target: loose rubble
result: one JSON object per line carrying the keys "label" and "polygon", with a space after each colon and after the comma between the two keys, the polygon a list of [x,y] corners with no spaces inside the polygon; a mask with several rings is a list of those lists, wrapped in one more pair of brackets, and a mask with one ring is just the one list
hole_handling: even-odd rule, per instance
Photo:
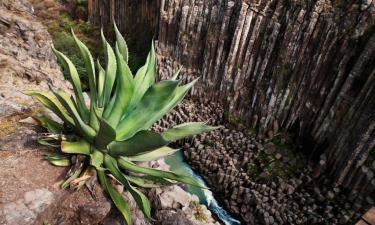
{"label": "loose rubble", "polygon": [[219,105],[208,101],[202,102],[189,100],[179,106],[162,120],[154,129],[160,130],[188,121],[207,121],[214,125],[226,124],[222,128],[208,134],[203,134],[179,143],[184,146],[184,153],[190,164],[203,175],[212,190],[218,194],[228,210],[247,224],[352,224],[374,202],[371,197],[364,198],[352,193],[348,196],[348,192],[338,187],[332,187],[329,179],[323,176],[318,180],[313,178],[313,170],[308,164],[306,159],[301,155],[292,151],[274,140],[257,137],[250,131],[240,125],[236,128],[225,122],[224,111]]}

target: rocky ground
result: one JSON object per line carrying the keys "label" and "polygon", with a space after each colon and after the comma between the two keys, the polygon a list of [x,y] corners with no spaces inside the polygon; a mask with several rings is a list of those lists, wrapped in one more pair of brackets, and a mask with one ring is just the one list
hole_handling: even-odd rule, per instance
{"label": "rocky ground", "polygon": [[[44,158],[45,153],[57,150],[38,145],[36,141],[38,134],[44,131],[33,121],[32,116],[36,116],[46,112],[31,98],[21,92],[28,89],[47,90],[49,85],[70,90],[69,86],[63,77],[51,51],[51,38],[47,31],[34,15],[34,8],[25,0],[0,0],[0,163],[0,225],[41,225],[46,222],[55,225],[79,225],[83,224],[120,225],[124,224],[123,220],[111,202],[97,184],[93,195],[85,187],[77,191],[71,190],[63,190],[60,186],[65,177],[66,169],[50,165]],[[160,224],[167,225],[188,225],[219,224],[211,217],[211,212],[197,202],[197,197],[191,195],[184,191],[182,187],[176,185],[147,191],[152,203],[154,221],[147,221],[127,192],[123,192],[124,197],[130,202],[134,225]],[[163,161],[158,161],[149,166],[169,169]]]}
{"label": "rocky ground", "polygon": [[284,143],[285,139],[281,137],[271,140],[254,136],[251,131],[234,122],[228,124],[224,118],[225,112],[219,105],[208,101],[203,102],[197,101],[186,101],[159,123],[159,129],[170,127],[182,122],[191,121],[207,121],[211,124],[220,125],[224,124],[224,127],[208,134],[204,134],[180,143],[184,146],[184,152],[190,164],[203,175],[213,190],[221,199],[229,210],[246,224],[353,224],[374,202],[373,198],[360,196],[354,192],[350,193],[339,187],[332,187],[329,179],[322,177],[318,180],[313,178],[318,171],[313,171],[312,167],[308,166],[307,160],[290,145]]}

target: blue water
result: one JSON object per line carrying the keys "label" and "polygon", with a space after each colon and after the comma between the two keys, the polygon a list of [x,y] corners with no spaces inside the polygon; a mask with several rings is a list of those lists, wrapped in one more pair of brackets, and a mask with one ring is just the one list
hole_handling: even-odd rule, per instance
{"label": "blue water", "polygon": [[[211,191],[206,189],[201,189],[197,187],[191,185],[187,185],[187,191],[192,194],[198,196],[200,203],[205,205],[226,225],[240,225],[241,223],[230,215],[227,211],[220,206]],[[189,165],[185,162],[183,156],[182,151],[179,151],[174,154],[165,158],[166,163],[170,166],[170,170],[180,174],[189,175],[195,177],[199,181],[204,184],[206,183],[201,176],[193,171]]]}

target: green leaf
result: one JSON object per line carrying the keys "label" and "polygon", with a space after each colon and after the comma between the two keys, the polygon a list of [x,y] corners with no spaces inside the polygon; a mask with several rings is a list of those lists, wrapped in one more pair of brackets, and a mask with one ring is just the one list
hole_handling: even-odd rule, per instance
{"label": "green leaf", "polygon": [[69,116],[64,108],[61,104],[56,98],[56,97],[52,95],[49,93],[31,90],[25,91],[26,92],[24,93],[32,96],[36,98],[45,106],[53,112],[62,120],[66,123],[73,127],[75,126],[74,120]]}
{"label": "green leaf", "polygon": [[96,117],[93,111],[93,109],[97,104],[98,96],[96,84],[95,66],[94,63],[93,58],[89,50],[86,45],[79,40],[74,33],[72,29],[71,31],[76,44],[80,50],[81,55],[84,60],[86,69],[88,75],[90,94],[90,103],[89,122],[90,126],[94,128],[94,130],[98,130],[98,122]]}
{"label": "green leaf", "polygon": [[147,58],[146,63],[146,64],[139,69],[136,74],[134,79],[135,83],[135,90],[129,107],[129,111],[133,110],[138,104],[148,89],[155,83],[156,65],[156,56],[153,43],[152,41],[152,46]]}
{"label": "green leaf", "polygon": [[179,68],[176,72],[171,79],[172,80],[177,80],[178,77],[181,71],[181,68]]}
{"label": "green leaf", "polygon": [[118,29],[116,25],[116,23],[114,23],[114,28],[116,36],[116,42],[118,46],[119,50],[120,54],[121,53],[123,59],[127,64],[128,62],[128,47],[126,43],[126,42]]}
{"label": "green leaf", "polygon": [[163,138],[168,141],[171,142],[181,139],[186,138],[186,137],[211,131],[216,129],[220,127],[215,127],[207,125],[203,122],[187,122],[189,123],[184,123],[174,127],[162,133]]}
{"label": "green leaf", "polygon": [[174,184],[173,183],[163,178],[161,178],[150,176],[128,176],[124,175],[129,182],[143,188],[155,188],[170,185]]}
{"label": "green leaf", "polygon": [[116,132],[108,122],[104,119],[100,117],[98,117],[100,125],[99,131],[95,139],[95,146],[100,149],[107,149],[107,145],[114,140],[115,140],[116,136]]}
{"label": "green leaf", "polygon": [[42,116],[35,119],[40,123],[40,125],[44,127],[51,133],[57,134],[61,134],[63,130],[64,129],[63,124],[61,124],[57,122],[46,116]]}
{"label": "green leaf", "polygon": [[90,150],[90,144],[84,140],[82,138],[81,140],[73,142],[63,141],[61,143],[61,148],[62,152],[72,154],[80,154],[89,155],[91,151]]}
{"label": "green leaf", "polygon": [[111,95],[115,80],[116,76],[116,58],[112,48],[109,43],[105,40],[106,60],[106,66],[105,79],[104,83],[103,92],[99,100],[99,107],[105,107],[107,103],[108,103]]}
{"label": "green leaf", "polygon": [[106,153],[104,161],[105,165],[116,179],[121,182],[124,186],[131,194],[139,207],[146,216],[147,218],[151,218],[151,207],[150,203],[148,199],[144,194],[133,187],[121,172],[119,168],[118,169],[117,161],[109,155],[107,154]]}
{"label": "green leaf", "polygon": [[211,131],[219,127],[215,127],[209,126],[204,123],[200,122],[193,122],[191,123],[185,123],[168,130],[160,134],[153,131],[144,130],[140,131],[130,138],[126,140],[120,141],[114,141],[108,146],[110,154],[114,156],[140,156],[143,154],[151,154],[148,157],[154,153],[149,152],[162,147],[174,141],[194,135],[199,134],[205,132]]}
{"label": "green leaf", "polygon": [[172,95],[180,81],[175,81],[165,80],[151,86],[147,91],[136,108],[136,109],[129,113],[125,118],[121,120],[116,130],[117,134],[116,140],[124,140],[132,136],[140,130],[144,130],[145,124],[150,124],[150,118],[155,117],[155,115],[159,115],[161,110],[167,105],[168,105]]}
{"label": "green leaf", "polygon": [[126,156],[133,156],[141,154],[161,147],[169,143],[162,136],[162,135],[152,131],[147,131],[143,130],[134,135],[133,137],[127,140],[121,141],[114,141],[108,146],[110,154],[113,156],[119,156],[117,155]]}
{"label": "green leaf", "polygon": [[154,123],[160,119],[171,110],[179,103],[180,103],[188,92],[198,79],[195,79],[195,80],[185,85],[177,87],[170,99],[158,112],[153,114],[152,117],[149,117],[148,121],[144,123],[144,126],[140,129],[142,130],[149,129]]}
{"label": "green leaf", "polygon": [[90,93],[90,103],[94,105],[96,105],[97,98],[97,94],[96,89],[97,91],[96,84],[95,67],[92,55],[86,45],[77,38],[73,30],[71,30],[71,32],[75,41],[75,42],[79,49],[82,57],[84,59],[85,65],[87,71],[89,83]]}
{"label": "green leaf", "polygon": [[67,57],[62,53],[57,50],[52,46],[53,51],[63,63],[68,71],[69,71],[70,79],[71,82],[74,90],[75,95],[77,99],[78,110],[84,121],[87,122],[89,121],[89,113],[85,103],[81,86],[81,82],[77,71],[76,68],[69,58]]}
{"label": "green leaf", "polygon": [[192,177],[178,174],[173,172],[167,171],[158,170],[149,168],[145,168],[137,165],[131,162],[128,158],[124,157],[119,157],[118,160],[119,166],[124,169],[132,172],[146,174],[156,177],[164,178],[173,180],[188,184],[202,188],[206,188],[205,186],[198,181]]}
{"label": "green leaf", "polygon": [[143,154],[128,157],[129,160],[134,162],[135,161],[151,161],[160,159],[173,154],[179,150],[180,149],[174,149],[165,146],[149,152],[147,152]]}
{"label": "green leaf", "polygon": [[39,144],[52,147],[56,148],[60,147],[60,145],[57,141],[56,139],[48,137],[44,137],[42,138],[38,138],[37,141]]}
{"label": "green leaf", "polygon": [[77,128],[81,135],[87,140],[91,142],[94,138],[96,134],[95,130],[94,130],[83,121],[80,116],[73,102],[66,93],[61,90],[56,90],[58,91],[53,91],[53,92],[62,105],[66,108],[69,113],[69,114],[73,116],[74,121],[77,126],[74,128]]}
{"label": "green leaf", "polygon": [[108,122],[115,128],[123,115],[124,115],[125,111],[129,105],[133,94],[134,88],[134,82],[132,74],[128,66],[122,57],[120,53],[117,44],[116,49],[117,67],[118,65],[117,72],[118,72],[117,79],[118,88],[116,88],[115,97],[116,98],[108,118]]}
{"label": "green leaf", "polygon": [[128,225],[131,225],[131,214],[130,209],[128,204],[123,198],[120,193],[117,192],[117,191],[107,179],[107,178],[104,171],[100,170],[97,171],[100,182],[104,188],[110,196],[117,208],[123,216],[125,220]]}
{"label": "green leaf", "polygon": [[62,186],[63,189],[67,188],[72,180],[73,180],[79,177],[83,169],[83,165],[81,164],[79,167],[75,168],[74,169],[71,173],[69,177],[63,182],[61,186]]}
{"label": "green leaf", "polygon": [[92,153],[90,155],[90,165],[94,166],[97,170],[103,170],[102,165],[104,161],[104,154],[100,151],[96,149],[93,149]]}
{"label": "green leaf", "polygon": [[97,66],[99,71],[98,80],[98,96],[101,97],[103,92],[104,85],[105,79],[105,71],[104,69],[100,64],[99,60],[97,60]]}
{"label": "green leaf", "polygon": [[70,159],[67,157],[61,154],[57,153],[46,154],[45,159],[47,160],[52,164],[56,166],[61,166],[63,167],[70,166]]}

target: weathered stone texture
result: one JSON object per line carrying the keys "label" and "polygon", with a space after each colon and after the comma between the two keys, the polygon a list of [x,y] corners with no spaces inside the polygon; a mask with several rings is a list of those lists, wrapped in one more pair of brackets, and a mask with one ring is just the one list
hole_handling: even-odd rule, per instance
{"label": "weathered stone texture", "polygon": [[315,1],[205,1],[201,0],[191,1],[164,0],[160,12],[159,36],[158,40],[159,70],[161,77],[169,77],[179,66],[183,68],[183,74],[193,77],[201,77],[201,85],[192,94],[220,100],[226,105],[232,119],[241,120],[261,134],[274,135],[281,130],[287,130],[296,134],[305,145],[306,152],[316,158],[321,155],[326,158],[326,170],[336,178],[337,183],[350,187],[354,186],[352,180],[364,164],[375,144],[374,124],[375,120],[375,60],[374,4],[363,1],[352,2],[319,0]]}

